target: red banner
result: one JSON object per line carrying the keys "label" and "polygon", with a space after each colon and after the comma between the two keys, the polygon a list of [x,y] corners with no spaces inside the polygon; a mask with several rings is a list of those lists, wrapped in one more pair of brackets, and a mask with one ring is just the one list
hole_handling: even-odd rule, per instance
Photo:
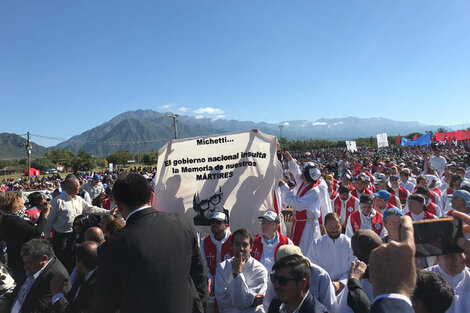
{"label": "red banner", "polygon": [[464,140],[469,140],[470,138],[470,131],[462,131],[458,130],[460,131],[449,132],[441,133],[436,133],[436,141],[448,141],[455,140],[459,141]]}

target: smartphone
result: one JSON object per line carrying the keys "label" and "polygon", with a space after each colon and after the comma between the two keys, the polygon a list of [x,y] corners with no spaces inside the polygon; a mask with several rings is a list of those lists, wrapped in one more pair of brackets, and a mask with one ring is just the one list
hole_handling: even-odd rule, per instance
{"label": "smartphone", "polygon": [[457,246],[457,239],[463,237],[462,224],[462,220],[451,218],[427,220],[413,222],[414,233],[414,237],[416,248],[416,257],[436,256],[446,254],[458,253],[462,252],[461,248]]}

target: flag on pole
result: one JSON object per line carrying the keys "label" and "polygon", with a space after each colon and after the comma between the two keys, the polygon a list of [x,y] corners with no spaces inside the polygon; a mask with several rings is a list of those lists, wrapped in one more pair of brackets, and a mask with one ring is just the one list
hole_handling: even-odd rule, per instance
{"label": "flag on pole", "polygon": [[400,145],[401,143],[401,137],[399,134],[395,142],[395,145]]}
{"label": "flag on pole", "polygon": [[416,140],[418,137],[416,133],[415,136],[414,135],[413,140]]}

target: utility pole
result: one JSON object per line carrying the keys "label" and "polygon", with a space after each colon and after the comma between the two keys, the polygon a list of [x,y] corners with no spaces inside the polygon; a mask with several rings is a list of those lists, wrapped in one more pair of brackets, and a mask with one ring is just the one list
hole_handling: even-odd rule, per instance
{"label": "utility pole", "polygon": [[27,144],[25,148],[26,148],[27,152],[27,157],[28,173],[28,177],[30,176],[31,160],[31,152],[32,148],[31,141],[31,135],[29,131],[27,134]]}
{"label": "utility pole", "polygon": [[169,115],[168,117],[173,119],[173,123],[174,133],[175,139],[178,139],[178,133],[177,124],[178,116],[180,115],[175,114],[173,115]]}
{"label": "utility pole", "polygon": [[279,125],[280,133],[280,138],[282,138],[282,135],[283,125]]}

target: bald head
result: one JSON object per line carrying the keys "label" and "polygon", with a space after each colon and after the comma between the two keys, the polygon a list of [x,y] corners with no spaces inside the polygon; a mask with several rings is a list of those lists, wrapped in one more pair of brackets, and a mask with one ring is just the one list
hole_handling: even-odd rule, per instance
{"label": "bald head", "polygon": [[84,235],[85,242],[86,241],[91,241],[95,242],[99,244],[102,244],[105,240],[104,234],[100,227],[92,227],[88,229],[87,229]]}

